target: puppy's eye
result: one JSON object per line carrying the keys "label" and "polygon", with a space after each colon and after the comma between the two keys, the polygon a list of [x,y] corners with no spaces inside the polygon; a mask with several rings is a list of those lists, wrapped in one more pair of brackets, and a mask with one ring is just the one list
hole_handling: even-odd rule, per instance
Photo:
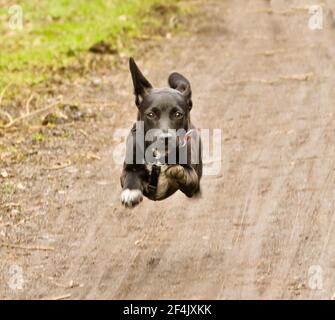
{"label": "puppy's eye", "polygon": [[174,114],[175,118],[180,119],[184,116],[183,115],[181,112],[177,112]]}
{"label": "puppy's eye", "polygon": [[148,114],[147,112],[147,117],[151,119],[155,117],[155,114],[153,112],[149,112]]}

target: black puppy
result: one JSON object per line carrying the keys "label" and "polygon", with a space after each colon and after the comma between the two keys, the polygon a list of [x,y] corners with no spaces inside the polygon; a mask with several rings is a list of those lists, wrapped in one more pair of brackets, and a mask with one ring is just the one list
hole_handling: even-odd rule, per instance
{"label": "black puppy", "polygon": [[189,81],[183,76],[177,73],[172,73],[169,77],[168,81],[170,88],[155,89],[143,75],[131,57],[129,63],[134,87],[135,101],[138,108],[137,121],[134,125],[127,140],[126,156],[121,177],[121,183],[123,190],[121,196],[121,202],[127,207],[133,207],[142,201],[143,195],[152,200],[161,200],[167,198],[179,189],[190,198],[200,190],[200,179],[202,175],[201,143],[199,134],[190,121],[190,111],[192,107],[191,90]]}

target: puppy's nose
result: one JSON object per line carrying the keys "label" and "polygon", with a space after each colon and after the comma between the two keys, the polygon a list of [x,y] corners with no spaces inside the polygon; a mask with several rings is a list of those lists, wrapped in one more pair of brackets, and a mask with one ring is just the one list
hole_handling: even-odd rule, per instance
{"label": "puppy's nose", "polygon": [[159,135],[159,140],[162,142],[167,142],[171,141],[173,137],[171,133],[163,133]]}

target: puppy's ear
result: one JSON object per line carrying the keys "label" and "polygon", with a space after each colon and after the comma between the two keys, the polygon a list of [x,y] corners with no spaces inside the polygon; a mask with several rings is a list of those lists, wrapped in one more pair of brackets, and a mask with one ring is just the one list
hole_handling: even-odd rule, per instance
{"label": "puppy's ear", "polygon": [[190,111],[193,105],[192,100],[191,98],[192,94],[190,83],[185,77],[178,73],[174,72],[169,76],[168,81],[170,87],[179,91],[180,91],[185,98],[188,104]]}
{"label": "puppy's ear", "polygon": [[144,95],[147,93],[148,89],[152,89],[152,85],[149,82],[143,75],[136,64],[133,58],[129,58],[129,66],[134,86],[135,102],[138,107],[140,104],[140,96],[143,100]]}

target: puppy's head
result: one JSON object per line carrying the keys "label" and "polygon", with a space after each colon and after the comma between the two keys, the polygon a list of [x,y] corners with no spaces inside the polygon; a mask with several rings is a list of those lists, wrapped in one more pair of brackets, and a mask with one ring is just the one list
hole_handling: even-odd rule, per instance
{"label": "puppy's head", "polygon": [[190,111],[192,107],[191,92],[191,87],[189,82],[185,77],[178,73],[173,73],[169,76],[168,81],[170,87],[166,88],[153,88],[149,81],[143,75],[132,58],[130,58],[129,63],[131,73],[134,87],[135,101],[138,108],[138,121],[144,121],[144,132],[156,130],[160,132],[158,139],[170,140],[177,139],[176,134],[181,128],[188,132],[190,123]]}

